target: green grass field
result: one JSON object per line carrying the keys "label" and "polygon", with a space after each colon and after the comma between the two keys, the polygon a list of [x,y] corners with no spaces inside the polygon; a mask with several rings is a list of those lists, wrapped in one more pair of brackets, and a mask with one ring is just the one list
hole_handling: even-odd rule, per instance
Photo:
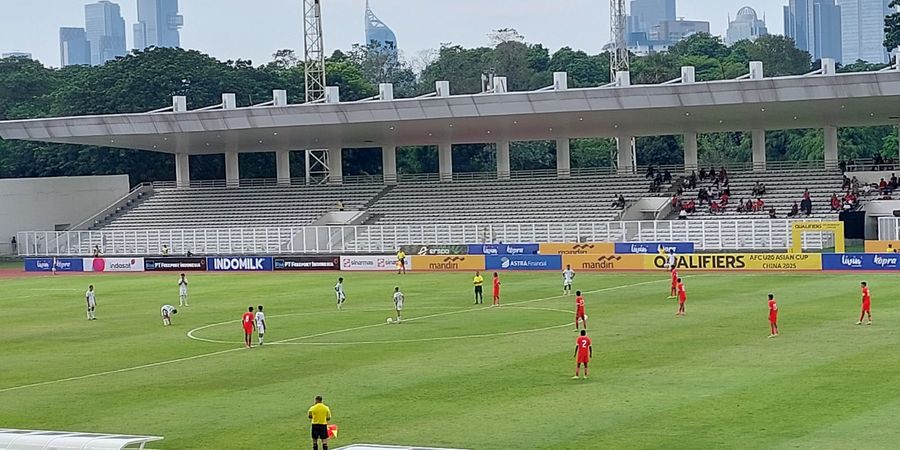
{"label": "green grass field", "polygon": [[[341,429],[331,448],[360,442],[482,449],[719,448],[897,448],[900,390],[899,276],[867,275],[873,294],[874,326],[858,326],[860,275],[714,274],[688,276],[687,317],[675,318],[676,302],[667,299],[668,274],[578,275],[575,288],[585,291],[595,358],[589,380],[574,380],[573,297],[561,298],[559,274],[503,274],[503,309],[472,306],[470,274],[344,274],[348,301],[344,312],[335,311],[332,287],[338,274],[190,274],[191,306],[180,310],[172,327],[162,327],[158,309],[165,303],[177,304],[176,275],[45,276],[4,279],[2,303],[10,323],[0,331],[0,427],[159,435],[167,438],[153,447],[169,449],[264,449],[309,448],[306,412],[315,394],[323,395]],[[269,325],[265,347],[241,349],[240,315],[250,305],[265,304]],[[406,317],[402,325],[387,325],[393,287],[399,282],[406,295]],[[782,336],[769,340],[765,293],[778,294]],[[97,286],[98,321],[85,319],[83,292],[90,282]]]}

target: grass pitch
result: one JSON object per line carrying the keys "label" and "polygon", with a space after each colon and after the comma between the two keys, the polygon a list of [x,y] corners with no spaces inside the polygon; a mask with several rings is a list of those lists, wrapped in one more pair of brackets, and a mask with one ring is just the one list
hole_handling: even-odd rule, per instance
{"label": "grass pitch", "polygon": [[[189,274],[191,307],[180,309],[172,327],[162,327],[159,307],[178,303],[177,274],[44,276],[4,279],[1,301],[9,323],[0,330],[0,427],[162,435],[167,439],[154,446],[169,449],[276,449],[309,447],[306,411],[317,393],[331,406],[341,432],[331,447],[363,442],[481,449],[572,448],[895,448],[900,439],[900,360],[898,356],[900,308],[896,300],[900,279],[897,275],[763,274],[690,275],[687,279],[687,317],[675,318],[676,302],[668,299],[668,274],[577,275],[575,288],[585,291],[595,358],[589,380],[571,380],[574,370],[573,297],[562,298],[559,274],[503,274],[503,308],[493,309],[472,305],[471,274],[343,274],[348,299],[344,312],[336,311],[332,287],[339,274]],[[248,305],[265,304],[269,329],[264,348],[242,349],[239,318]],[[857,326],[860,280],[865,277],[872,287],[874,326]],[[776,292],[782,336],[769,340],[765,294]],[[404,324],[387,326],[395,284],[406,293]],[[97,287],[97,321],[85,320],[83,292],[91,282]]]}

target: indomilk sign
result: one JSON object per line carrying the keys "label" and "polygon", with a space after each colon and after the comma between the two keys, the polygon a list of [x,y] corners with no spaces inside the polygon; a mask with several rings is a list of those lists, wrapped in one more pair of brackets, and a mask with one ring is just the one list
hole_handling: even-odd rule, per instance
{"label": "indomilk sign", "polygon": [[213,271],[271,271],[273,266],[273,259],[270,257],[209,257],[207,263],[207,269]]}

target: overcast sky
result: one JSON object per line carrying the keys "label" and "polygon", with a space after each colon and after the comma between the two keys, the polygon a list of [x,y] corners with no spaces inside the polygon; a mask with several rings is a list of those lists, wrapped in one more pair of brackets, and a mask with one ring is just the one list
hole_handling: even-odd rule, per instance
{"label": "overcast sky", "polygon": [[[371,0],[375,13],[396,32],[401,50],[407,59],[448,42],[469,47],[487,44],[487,35],[492,29],[514,27],[530,42],[542,43],[553,51],[561,47],[568,46],[596,53],[609,39],[609,1],[601,0]],[[256,64],[266,63],[275,50],[285,48],[300,49],[302,45],[301,0],[180,0],[180,9],[186,23],[182,33],[182,47],[200,50],[221,59],[251,59]],[[64,26],[84,26],[83,7],[87,0],[0,0],[0,52],[19,51],[30,52],[47,65],[59,65],[58,28]],[[770,33],[783,33],[782,5],[788,0],[679,0],[677,16],[689,19],[710,21],[713,34],[724,35],[729,12],[733,16],[741,6],[750,6],[766,17]],[[329,53],[336,48],[345,49],[364,40],[364,0],[323,0],[325,44]],[[118,0],[125,18],[128,46],[132,45],[131,25],[136,22],[135,0]]]}

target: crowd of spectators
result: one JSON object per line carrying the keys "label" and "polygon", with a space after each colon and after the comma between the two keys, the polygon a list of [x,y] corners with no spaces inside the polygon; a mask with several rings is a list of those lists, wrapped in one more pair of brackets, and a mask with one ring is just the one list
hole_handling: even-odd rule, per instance
{"label": "crowd of spectators", "polygon": [[649,190],[652,193],[657,193],[661,191],[664,184],[672,182],[672,173],[667,169],[663,171],[661,170],[657,170],[654,166],[650,165],[644,178],[651,179]]}

